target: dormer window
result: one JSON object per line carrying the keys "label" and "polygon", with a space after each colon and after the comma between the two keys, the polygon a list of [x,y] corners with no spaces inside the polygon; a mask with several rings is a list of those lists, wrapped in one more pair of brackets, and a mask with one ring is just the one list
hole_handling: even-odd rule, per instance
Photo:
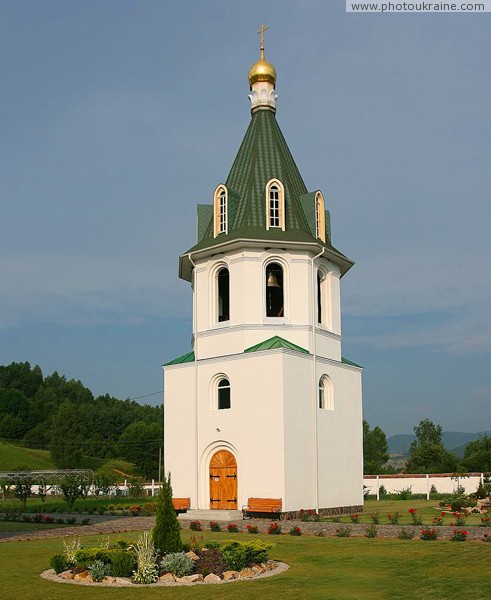
{"label": "dormer window", "polygon": [[228,229],[227,206],[227,191],[225,186],[221,185],[215,190],[214,199],[214,235],[216,238],[219,234],[226,233]]}
{"label": "dormer window", "polygon": [[315,206],[316,228],[316,237],[324,242],[325,242],[325,208],[323,195],[318,191],[315,197]]}
{"label": "dormer window", "polygon": [[267,229],[274,228],[279,228],[283,230],[285,229],[284,224],[284,190],[283,186],[279,180],[274,179],[269,182],[266,187],[266,211],[267,219],[266,223]]}

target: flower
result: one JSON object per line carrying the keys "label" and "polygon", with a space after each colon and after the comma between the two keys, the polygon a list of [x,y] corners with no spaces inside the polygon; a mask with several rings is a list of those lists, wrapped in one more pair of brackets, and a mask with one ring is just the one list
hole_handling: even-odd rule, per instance
{"label": "flower", "polygon": [[410,508],[409,511],[410,514],[414,514],[416,511],[416,509],[414,508]]}

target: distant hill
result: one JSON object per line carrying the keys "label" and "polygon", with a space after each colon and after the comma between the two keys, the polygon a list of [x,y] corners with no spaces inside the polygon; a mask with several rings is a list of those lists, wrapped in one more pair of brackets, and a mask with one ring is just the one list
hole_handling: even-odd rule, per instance
{"label": "distant hill", "polygon": [[[486,431],[473,433],[445,431],[442,434],[442,439],[443,443],[447,449],[453,451],[459,456],[463,456],[464,451],[466,444],[477,439],[482,435],[487,435],[491,438],[491,431]],[[389,453],[408,454],[411,442],[415,440],[417,436],[410,434],[397,434],[387,438]]]}

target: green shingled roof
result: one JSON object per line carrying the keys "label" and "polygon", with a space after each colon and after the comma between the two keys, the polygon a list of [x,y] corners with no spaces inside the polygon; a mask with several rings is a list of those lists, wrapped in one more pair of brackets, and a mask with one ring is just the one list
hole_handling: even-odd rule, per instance
{"label": "green shingled roof", "polygon": [[344,357],[342,357],[341,362],[344,364],[351,365],[349,366],[354,366],[360,368],[364,368],[360,365],[359,365],[356,363],[347,359]]}
{"label": "green shingled roof", "polygon": [[[277,122],[274,111],[270,110],[259,110],[254,112],[248,128],[225,183],[228,191],[229,212],[228,232],[214,237],[212,208],[207,211],[200,205],[198,216],[198,243],[180,257],[180,276],[189,280],[192,268],[187,254],[205,250],[229,242],[239,240],[261,240],[273,242],[288,242],[318,245],[317,253],[324,246],[329,257],[340,265],[342,275],[352,266],[353,262],[333,247],[328,236],[325,243],[315,237],[315,226],[311,223],[313,210],[306,210],[314,203],[315,193],[309,194]],[[285,232],[278,228],[266,229],[266,185],[273,178],[279,179],[284,187],[285,215]],[[330,221],[327,215],[326,222]]]}
{"label": "green shingled roof", "polygon": [[255,352],[274,349],[279,348],[284,348],[289,349],[308,354],[307,350],[286,340],[283,337],[275,336],[269,339],[244,350],[244,353]]}
{"label": "green shingled roof", "polygon": [[191,362],[195,361],[195,356],[194,351],[191,351],[168,362],[163,365],[166,366],[180,364]]}

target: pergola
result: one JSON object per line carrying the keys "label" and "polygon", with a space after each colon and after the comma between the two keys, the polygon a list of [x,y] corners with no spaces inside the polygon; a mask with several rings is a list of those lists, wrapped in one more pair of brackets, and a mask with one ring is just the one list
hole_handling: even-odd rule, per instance
{"label": "pergola", "polygon": [[30,481],[34,485],[54,486],[59,484],[68,475],[78,475],[82,481],[89,483],[93,480],[93,471],[90,469],[50,469],[48,470],[32,470],[16,471],[0,472],[0,485],[3,484],[11,485],[20,480]]}

